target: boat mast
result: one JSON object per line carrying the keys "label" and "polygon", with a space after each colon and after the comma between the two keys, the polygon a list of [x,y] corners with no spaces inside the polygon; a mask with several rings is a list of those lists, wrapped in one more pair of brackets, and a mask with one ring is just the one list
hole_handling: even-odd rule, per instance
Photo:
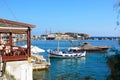
{"label": "boat mast", "polygon": [[61,51],[59,49],[59,39],[58,42],[57,51]]}
{"label": "boat mast", "polygon": [[74,47],[73,42],[73,40],[69,40],[71,47]]}
{"label": "boat mast", "polygon": [[58,42],[57,51],[59,52],[60,51],[59,44],[60,37],[60,33],[58,33]]}

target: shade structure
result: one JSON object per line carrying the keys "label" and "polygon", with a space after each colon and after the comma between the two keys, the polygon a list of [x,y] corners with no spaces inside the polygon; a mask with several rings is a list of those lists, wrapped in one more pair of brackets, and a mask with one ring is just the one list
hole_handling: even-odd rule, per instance
{"label": "shade structure", "polygon": [[35,25],[23,23],[22,22],[18,22],[9,20],[3,19],[0,18],[0,32],[2,33],[6,33],[11,32],[15,34],[23,34],[27,33],[27,29],[30,28],[34,28],[35,26]]}
{"label": "shade structure", "polygon": [[[1,45],[10,46],[10,50],[9,55],[10,56],[6,55],[5,50],[0,51],[3,53],[1,53],[2,57],[2,61],[7,61],[22,60],[28,60],[28,62],[30,62],[31,56],[31,52],[30,48],[31,44],[31,28],[34,28],[35,26],[35,25],[24,23],[16,21],[9,20],[3,19],[0,18],[0,43]],[[19,55],[14,55],[13,57],[13,50],[12,50],[14,46],[13,47],[12,35],[15,34],[27,34],[27,47],[24,51],[26,52],[26,54],[22,54],[23,50],[22,52],[23,49],[18,48],[17,53],[22,53]],[[9,37],[9,41],[5,43],[1,43],[1,34],[8,34],[9,35],[8,39]]]}

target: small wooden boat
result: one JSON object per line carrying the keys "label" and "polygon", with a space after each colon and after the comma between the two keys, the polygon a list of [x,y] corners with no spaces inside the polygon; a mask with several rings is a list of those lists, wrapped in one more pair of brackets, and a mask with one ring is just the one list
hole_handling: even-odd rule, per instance
{"label": "small wooden boat", "polygon": [[80,46],[75,47],[71,47],[68,49],[77,48],[80,50],[84,50],[88,52],[100,51],[103,52],[107,51],[110,47],[108,46],[94,46],[87,42],[84,42],[80,44]]}

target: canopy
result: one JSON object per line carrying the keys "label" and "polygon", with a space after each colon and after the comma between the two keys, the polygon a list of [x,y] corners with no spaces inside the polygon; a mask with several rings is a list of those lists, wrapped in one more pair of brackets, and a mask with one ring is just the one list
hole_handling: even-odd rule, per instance
{"label": "canopy", "polygon": [[23,23],[22,22],[18,22],[9,20],[3,19],[0,18],[0,32],[2,33],[6,33],[11,32],[15,34],[25,34],[27,32],[28,28],[34,28],[35,26],[35,25]]}

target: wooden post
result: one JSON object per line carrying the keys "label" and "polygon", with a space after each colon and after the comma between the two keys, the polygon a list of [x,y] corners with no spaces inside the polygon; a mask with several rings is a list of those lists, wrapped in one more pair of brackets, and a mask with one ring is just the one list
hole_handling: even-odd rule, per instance
{"label": "wooden post", "polygon": [[27,47],[28,59],[29,64],[31,61],[31,29],[32,28],[28,27],[27,34]]}
{"label": "wooden post", "polygon": [[2,37],[0,32],[0,45],[2,41]]}
{"label": "wooden post", "polygon": [[12,46],[12,32],[10,32],[9,35],[10,43],[9,41],[11,48]]}
{"label": "wooden post", "polygon": [[10,47],[10,51],[12,54],[12,32],[10,32],[9,35],[9,40],[10,42],[9,41]]}
{"label": "wooden post", "polygon": [[3,61],[2,71],[2,75],[0,76],[3,76],[5,74],[6,70],[6,61]]}

